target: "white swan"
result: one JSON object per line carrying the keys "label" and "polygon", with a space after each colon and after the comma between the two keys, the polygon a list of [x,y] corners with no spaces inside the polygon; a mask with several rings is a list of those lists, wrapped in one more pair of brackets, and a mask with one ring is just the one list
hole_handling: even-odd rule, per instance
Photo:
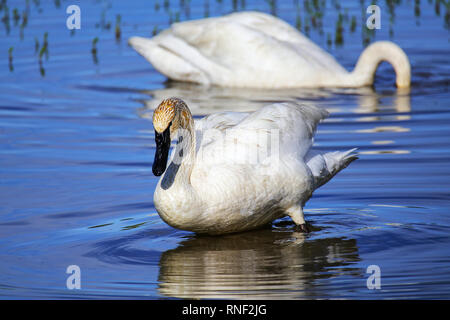
{"label": "white swan", "polygon": [[409,87],[411,75],[409,60],[403,50],[394,43],[387,41],[374,42],[364,50],[352,72],[345,70],[333,57],[287,23],[273,16],[258,12],[240,12],[224,16],[176,23],[153,38],[131,37],[128,43],[160,72],[169,78],[175,80],[229,87],[277,88],[310,87],[360,87],[373,84],[375,72],[380,62],[385,61],[391,63],[396,73],[396,83],[398,87]]}
{"label": "white swan", "polygon": [[[268,105],[252,113],[227,112],[213,114],[194,122],[191,114],[186,104],[178,98],[171,98],[162,101],[153,114],[153,124],[155,129],[156,151],[152,171],[157,176],[164,174],[159,181],[154,194],[154,205],[161,218],[173,227],[199,233],[218,234],[236,232],[256,228],[288,214],[303,231],[308,231],[304,220],[303,207],[314,191],[329,180],[356,158],[352,151],[321,153],[310,150],[313,140],[313,136],[318,122],[326,117],[328,112],[317,107],[289,102]],[[166,168],[171,140],[179,138],[169,164]]]}

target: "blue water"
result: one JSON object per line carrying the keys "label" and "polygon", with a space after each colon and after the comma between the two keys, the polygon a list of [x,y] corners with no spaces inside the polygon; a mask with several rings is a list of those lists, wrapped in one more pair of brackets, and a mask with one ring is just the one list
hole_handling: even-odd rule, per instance
{"label": "blue water", "polygon": [[[72,33],[66,28],[66,9],[70,1],[9,1],[9,31],[4,19],[0,31],[0,298],[54,299],[89,298],[282,298],[425,299],[450,298],[450,93],[449,89],[450,67],[448,8],[433,1],[402,1],[389,12],[388,1],[379,3],[382,10],[382,28],[369,36],[368,42],[387,39],[398,43],[410,58],[413,73],[411,91],[396,91],[392,67],[386,64],[380,65],[374,88],[266,91],[207,88],[169,82],[126,44],[126,39],[132,35],[151,36],[153,29],[166,29],[171,21],[203,18],[245,9],[272,12],[295,26],[299,14],[302,30],[348,69],[352,69],[364,46],[363,15],[370,2],[353,1],[336,8],[337,1],[318,1],[320,8],[316,10],[315,1],[278,1],[272,9],[267,1],[172,1],[81,1],[82,28]],[[309,101],[329,110],[332,114],[319,128],[315,142],[317,149],[330,151],[358,148],[361,157],[315,193],[304,209],[313,230],[309,235],[298,233],[288,218],[275,221],[271,228],[220,237],[207,237],[171,228],[160,219],[153,205],[153,193],[158,179],[152,175],[151,169],[155,148],[153,128],[148,116],[161,99],[174,95],[186,100],[196,117],[220,110],[253,110],[269,102],[287,100]],[[81,269],[81,289],[68,290],[66,268],[75,264]],[[368,290],[368,265],[378,265],[381,271],[381,289]],[[344,18],[343,44],[334,44],[336,22],[340,12]],[[28,12],[28,20],[21,32],[22,17],[15,26],[13,8]],[[321,27],[312,25],[310,17],[317,11],[324,13]],[[121,14],[121,39],[115,40],[116,14]],[[48,32],[48,59],[44,52],[39,60],[45,32]],[[91,51],[94,37],[99,38],[95,56]],[[354,32],[349,29],[353,15],[358,23]],[[7,56],[12,46],[12,62]],[[40,43],[35,53],[35,39]]]}

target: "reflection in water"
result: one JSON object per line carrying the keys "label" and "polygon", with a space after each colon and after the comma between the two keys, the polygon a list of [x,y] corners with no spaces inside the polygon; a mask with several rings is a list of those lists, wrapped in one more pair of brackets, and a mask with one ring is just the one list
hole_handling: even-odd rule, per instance
{"label": "reflection in water", "polygon": [[307,100],[324,98],[331,95],[328,91],[317,89],[287,89],[273,90],[261,89],[212,87],[188,83],[168,81],[165,88],[153,90],[149,90],[142,92],[151,96],[153,98],[144,102],[144,108],[141,109],[142,113],[154,110],[163,99],[176,96],[181,98],[186,101],[193,115],[203,115],[223,111],[240,111],[242,112],[253,111],[269,103],[281,101],[291,101],[299,98]]}
{"label": "reflection in water", "polygon": [[374,145],[385,145],[392,144],[396,143],[392,140],[378,140],[374,141],[372,141],[370,142]]}
{"label": "reflection in water", "polygon": [[386,132],[408,132],[411,130],[408,128],[397,126],[377,126],[377,127],[366,129],[357,130],[357,132],[362,133],[367,133]]}
{"label": "reflection in water", "polygon": [[377,155],[384,154],[408,154],[411,152],[408,150],[372,150],[368,151],[362,151],[358,153],[361,154],[365,154],[374,155],[379,154]]}
{"label": "reflection in water", "polygon": [[[408,113],[411,111],[410,98],[410,88],[405,88],[397,89],[396,94],[394,95],[389,95],[377,94],[373,89],[369,87],[359,88],[357,94],[359,95],[358,104],[358,108],[354,110],[357,113],[374,113],[388,109],[392,109],[399,113]],[[392,98],[392,104],[382,105],[381,100],[388,97]],[[364,117],[359,120],[362,121],[376,121],[379,120],[375,117]],[[400,120],[409,120],[411,116],[407,115],[400,115],[395,119]]]}
{"label": "reflection in water", "polygon": [[[294,101],[310,102],[325,108],[332,112],[341,112],[350,110],[326,104],[325,98],[341,95],[357,95],[357,106],[353,112],[358,113],[376,113],[381,111],[392,110],[398,112],[407,113],[411,111],[409,89],[398,89],[395,93],[385,94],[378,94],[372,87],[328,89],[318,88],[302,88],[271,90],[267,89],[233,88],[211,87],[194,84],[168,81],[165,88],[143,91],[142,93],[150,95],[151,99],[143,101],[144,106],[140,109],[141,117],[151,117],[151,113],[163,99],[176,96],[186,101],[193,115],[203,115],[223,111],[253,111],[269,103],[284,101]],[[361,117],[359,121],[376,121],[380,120],[378,116]],[[409,115],[397,115],[395,120],[409,120]],[[391,100],[387,104],[383,100]]]}
{"label": "reflection in water", "polygon": [[181,298],[272,299],[324,297],[330,292],[321,292],[318,282],[344,275],[363,277],[361,270],[351,265],[359,260],[359,256],[355,239],[332,238],[309,240],[303,233],[266,229],[218,237],[206,236],[196,236],[184,241],[176,248],[163,253],[160,260],[159,291],[162,295]]}

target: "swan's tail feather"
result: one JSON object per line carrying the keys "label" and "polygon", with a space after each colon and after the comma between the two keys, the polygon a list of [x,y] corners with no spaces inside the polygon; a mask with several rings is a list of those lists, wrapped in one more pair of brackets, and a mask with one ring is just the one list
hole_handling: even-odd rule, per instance
{"label": "swan's tail feather", "polygon": [[343,169],[347,167],[350,163],[359,158],[354,152],[356,148],[343,152],[338,151],[334,152],[330,152],[322,154],[314,151],[310,151],[307,156],[306,162],[312,173],[314,178],[314,189],[316,189],[328,182],[332,178],[339,172]]}
{"label": "swan's tail feather", "polygon": [[150,55],[151,50],[153,50],[155,46],[157,48],[157,44],[152,41],[152,39],[142,37],[134,36],[128,39],[128,44],[140,54],[146,58]]}
{"label": "swan's tail feather", "polygon": [[153,65],[155,69],[169,78],[174,80],[187,81],[201,83],[208,83],[209,81],[201,70],[190,63],[184,57],[169,49],[170,46],[176,46],[179,40],[172,36],[168,32],[163,32],[154,38],[147,38],[135,36],[130,38],[127,43]]}

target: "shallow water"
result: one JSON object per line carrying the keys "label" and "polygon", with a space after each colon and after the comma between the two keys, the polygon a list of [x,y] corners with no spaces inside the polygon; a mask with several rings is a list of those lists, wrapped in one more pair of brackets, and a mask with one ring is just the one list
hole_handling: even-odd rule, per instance
{"label": "shallow water", "polygon": [[[273,12],[295,26],[297,16],[296,1],[279,2],[273,9],[264,1],[185,1],[159,1],[160,8],[143,2],[99,1],[82,3],[82,28],[73,34],[65,27],[67,1],[29,2],[28,21],[22,32],[12,19],[13,7],[26,10],[26,1],[8,1],[11,19],[8,34],[6,24],[0,25],[0,298],[7,298],[277,298],[304,298],[419,299],[450,298],[450,204],[450,129],[449,88],[450,68],[449,31],[445,21],[446,9],[442,3],[438,11],[436,1],[421,1],[418,11],[414,1],[404,1],[395,7],[395,19],[390,22],[387,5],[381,2],[383,25],[371,40],[391,39],[404,48],[411,61],[413,73],[411,92],[395,90],[393,69],[385,63],[380,66],[374,88],[270,91],[209,88],[168,82],[126,44],[126,39],[133,35],[150,36],[155,24],[159,30],[167,27],[170,19],[202,18],[207,13],[212,16],[232,12],[234,2],[238,9],[254,9]],[[306,219],[313,225],[313,232],[307,235],[296,232],[289,219],[276,220],[270,228],[220,237],[205,237],[171,228],[158,217],[151,198],[158,179],[150,173],[155,147],[152,124],[147,117],[162,98],[175,95],[187,100],[196,117],[220,110],[253,110],[271,101],[296,100],[311,102],[328,109],[332,114],[319,128],[315,142],[317,148],[328,151],[358,148],[361,157],[315,193],[305,208]],[[311,38],[335,56],[346,68],[351,69],[364,46],[360,15],[365,9],[358,2],[336,11],[331,0],[325,6],[322,31],[309,24]],[[357,17],[358,25],[354,33],[345,22],[343,45],[327,45],[327,34],[333,35],[338,12]],[[81,290],[68,290],[66,267],[77,264],[81,270]],[[379,265],[381,272],[381,289],[369,290],[366,285],[368,265]],[[42,47],[44,32],[48,32],[48,60],[35,51],[35,37]],[[116,41],[114,34],[116,14],[121,14],[121,40]],[[307,28],[304,2],[299,4],[303,32]],[[99,37],[96,54],[91,54],[92,40]],[[13,63],[8,60],[8,49],[12,46]]]}

